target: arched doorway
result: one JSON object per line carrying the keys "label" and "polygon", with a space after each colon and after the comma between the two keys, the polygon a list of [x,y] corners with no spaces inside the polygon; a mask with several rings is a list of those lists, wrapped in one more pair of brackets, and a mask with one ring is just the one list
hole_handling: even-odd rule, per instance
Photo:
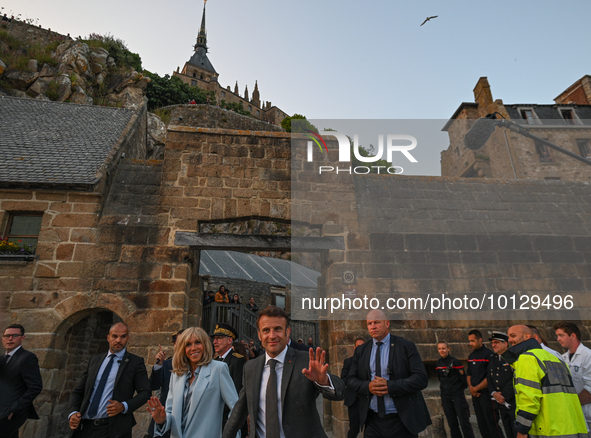
{"label": "arched doorway", "polygon": [[54,387],[49,392],[53,401],[47,429],[47,438],[65,437],[69,432],[67,418],[70,412],[70,396],[73,390],[79,383],[91,357],[98,354],[107,352],[109,347],[106,339],[111,325],[122,320],[118,315],[111,311],[96,309],[96,311],[84,317],[69,328],[60,342],[63,346],[63,356],[58,370],[54,370]]}

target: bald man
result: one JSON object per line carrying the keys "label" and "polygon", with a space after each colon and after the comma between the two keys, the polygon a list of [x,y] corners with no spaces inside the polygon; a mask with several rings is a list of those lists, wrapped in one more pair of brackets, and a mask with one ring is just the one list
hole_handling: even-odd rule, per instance
{"label": "bald man", "polygon": [[587,427],[579,399],[575,391],[570,373],[566,365],[552,354],[542,349],[539,343],[535,340],[532,330],[524,325],[515,325],[508,329],[509,342],[512,346],[501,356],[514,368],[516,400],[516,416],[515,427],[518,438],[527,438],[528,433],[531,437],[542,436],[547,437],[558,436],[587,436]]}
{"label": "bald man", "polygon": [[359,410],[360,424],[365,426],[364,438],[387,438],[391,437],[404,438],[415,437],[432,423],[421,390],[427,388],[428,378],[424,365],[414,343],[389,333],[390,322],[381,310],[373,310],[368,313],[366,320],[368,330],[372,340],[361,345],[355,349],[346,384],[348,388],[359,396]]}

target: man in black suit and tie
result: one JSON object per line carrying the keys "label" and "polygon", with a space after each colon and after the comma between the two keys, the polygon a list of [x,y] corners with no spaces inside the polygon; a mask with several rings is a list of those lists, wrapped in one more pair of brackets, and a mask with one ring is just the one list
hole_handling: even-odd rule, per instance
{"label": "man in black suit and tie", "polygon": [[129,338],[129,331],[127,325],[120,322],[111,326],[107,339],[110,347],[107,355],[103,354],[96,356],[91,359],[80,383],[74,390],[71,396],[71,406],[72,412],[69,416],[69,424],[75,438],[131,438],[132,427],[136,424],[133,412],[143,405],[151,397],[150,385],[144,361],[141,357],[128,353],[126,348]]}
{"label": "man in black suit and tie", "polygon": [[2,343],[6,351],[0,361],[0,437],[7,438],[18,438],[18,431],[28,418],[35,419],[39,418],[33,405],[33,400],[38,396],[42,389],[42,381],[36,355],[24,349],[21,344],[25,337],[25,330],[23,326],[18,324],[12,324],[5,329],[2,339]]}
{"label": "man in black suit and tie", "polygon": [[[243,385],[243,368],[246,362],[246,358],[242,355],[234,351],[232,345],[238,336],[237,332],[231,325],[224,323],[218,323],[212,335],[214,349],[217,355],[215,360],[222,361],[228,365],[230,375],[234,383],[237,393],[239,393]],[[230,409],[226,404],[224,408],[222,427],[226,424]],[[248,426],[246,420],[241,429],[243,438],[248,435]]]}
{"label": "man in black suit and tie", "polygon": [[346,386],[359,395],[360,422],[365,425],[364,438],[416,438],[431,422],[428,410],[420,390],[427,388],[428,378],[424,365],[414,343],[390,334],[389,329],[390,323],[382,310],[371,310],[367,316],[367,325],[372,341],[364,344],[355,350]]}
{"label": "man in black suit and tie", "polygon": [[246,418],[250,414],[251,431],[249,437],[256,438],[326,438],[316,407],[315,401],[319,392],[328,400],[342,400],[344,396],[344,383],[340,378],[327,372],[329,366],[325,362],[325,352],[318,348],[315,354],[311,352],[307,353],[297,351],[287,345],[290,333],[288,314],[284,310],[274,306],[269,306],[260,313],[257,321],[258,335],[266,352],[255,359],[248,361],[244,367],[243,386],[239,398],[223,431],[223,438],[234,438]]}
{"label": "man in black suit and tie", "polygon": [[[159,350],[155,358],[155,363],[150,378],[151,390],[154,391],[160,390],[160,394],[159,399],[162,405],[165,405],[169,390],[169,387],[172,370],[172,357],[167,359],[167,352],[159,344]],[[150,437],[154,437],[154,422],[152,418],[149,425],[148,436]],[[176,343],[177,337],[185,330],[182,329],[172,335],[172,342],[173,348]],[[166,431],[162,436],[164,438],[170,438],[170,431]]]}
{"label": "man in black suit and tie", "polygon": [[[359,398],[356,393],[349,388],[347,388],[344,403],[344,405],[348,407],[349,427],[347,438],[356,438],[360,430],[359,409]],[[349,375],[353,357],[349,357],[344,360],[340,378],[346,383],[347,379]],[[365,339],[360,338],[355,339],[354,350],[365,343]]]}

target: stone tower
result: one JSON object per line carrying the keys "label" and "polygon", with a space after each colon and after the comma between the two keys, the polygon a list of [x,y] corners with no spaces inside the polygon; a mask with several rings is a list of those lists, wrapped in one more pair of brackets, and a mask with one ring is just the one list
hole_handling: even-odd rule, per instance
{"label": "stone tower", "polygon": [[255,86],[254,90],[252,94],[252,100],[253,105],[259,108],[260,108],[261,104],[260,100],[260,96],[258,88],[258,84],[256,80],[255,82]]}
{"label": "stone tower", "polygon": [[195,83],[191,83],[192,86],[198,86],[197,81],[216,82],[219,75],[214,68],[207,56],[208,49],[207,44],[207,36],[205,24],[205,3],[204,5],[201,23],[196,42],[194,46],[194,53],[190,59],[185,65],[181,73],[181,74],[190,78],[194,78]]}

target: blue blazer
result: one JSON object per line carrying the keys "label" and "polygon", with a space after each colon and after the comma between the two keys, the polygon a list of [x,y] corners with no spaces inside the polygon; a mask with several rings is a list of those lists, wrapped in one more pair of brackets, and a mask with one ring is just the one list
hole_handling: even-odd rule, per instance
{"label": "blue blazer", "polygon": [[162,425],[158,425],[155,429],[155,436],[160,436],[167,431],[171,430],[171,438],[203,437],[220,438],[222,434],[222,420],[224,404],[232,409],[239,398],[226,363],[218,361],[213,361],[201,369],[192,394],[191,403],[184,436],[181,431],[183,399],[186,375],[179,376],[173,373],[171,377],[169,391],[166,403],[166,422]]}

